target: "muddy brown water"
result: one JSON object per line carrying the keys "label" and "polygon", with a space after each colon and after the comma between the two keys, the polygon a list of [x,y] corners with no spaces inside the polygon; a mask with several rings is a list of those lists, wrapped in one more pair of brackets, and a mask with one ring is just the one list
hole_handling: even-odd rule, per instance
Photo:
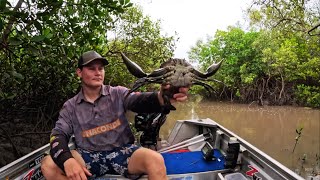
{"label": "muddy brown water", "polygon": [[[210,118],[232,131],[244,139],[281,163],[301,175],[305,176],[313,172],[320,173],[320,115],[320,110],[302,107],[282,106],[259,106],[252,104],[241,104],[217,102],[207,102],[200,99],[202,98],[196,98],[184,103],[178,103],[174,106],[178,109],[170,113],[165,123],[162,127],[160,133],[160,138],[167,138],[171,131],[174,125],[176,120]],[[297,137],[296,129],[300,129],[303,126],[302,132],[294,151],[293,150],[296,142],[295,138]]]}

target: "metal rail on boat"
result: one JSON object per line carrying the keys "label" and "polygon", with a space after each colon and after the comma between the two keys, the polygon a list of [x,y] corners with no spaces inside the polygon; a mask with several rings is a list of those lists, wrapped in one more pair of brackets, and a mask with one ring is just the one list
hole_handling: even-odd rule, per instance
{"label": "metal rail on boat", "polygon": [[236,137],[239,142],[244,149],[242,149],[243,153],[247,153],[248,151],[248,155],[244,155],[243,158],[249,158],[262,161],[271,170],[270,173],[272,173],[272,171],[277,172],[282,175],[283,178],[296,179],[302,180],[305,178],[303,178],[294,172],[290,169],[280,163],[265,153],[254,146],[237,135],[231,131],[216,122],[215,122],[221,130],[229,136],[232,137]]}

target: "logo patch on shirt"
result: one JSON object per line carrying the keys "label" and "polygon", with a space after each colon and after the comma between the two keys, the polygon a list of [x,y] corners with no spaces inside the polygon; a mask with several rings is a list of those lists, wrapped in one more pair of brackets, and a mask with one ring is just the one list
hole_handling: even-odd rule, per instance
{"label": "logo patch on shirt", "polygon": [[88,137],[86,138],[90,137],[106,132],[114,129],[121,125],[120,119],[118,119],[115,121],[101,126],[91,129],[87,130],[82,132],[82,137]]}
{"label": "logo patch on shirt", "polygon": [[56,136],[51,136],[50,139],[50,143],[54,141],[56,138]]}

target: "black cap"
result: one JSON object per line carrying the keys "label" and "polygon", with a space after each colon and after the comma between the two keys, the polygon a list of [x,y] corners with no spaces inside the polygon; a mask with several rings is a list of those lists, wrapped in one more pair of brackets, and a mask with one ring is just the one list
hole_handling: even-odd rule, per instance
{"label": "black cap", "polygon": [[80,57],[78,61],[78,66],[79,68],[88,64],[94,60],[99,60],[97,59],[101,60],[104,65],[108,65],[109,63],[106,58],[103,57],[95,51],[88,51],[84,53],[80,56]]}

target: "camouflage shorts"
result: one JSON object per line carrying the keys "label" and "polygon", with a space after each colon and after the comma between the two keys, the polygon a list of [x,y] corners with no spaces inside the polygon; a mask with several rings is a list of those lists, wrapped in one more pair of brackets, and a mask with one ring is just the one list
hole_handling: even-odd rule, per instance
{"label": "camouflage shorts", "polygon": [[82,149],[78,149],[78,151],[81,155],[85,162],[87,169],[91,172],[93,176],[90,178],[94,178],[102,176],[106,174],[118,174],[131,179],[136,179],[142,175],[132,175],[128,173],[128,163],[130,158],[134,151],[138,149],[139,147],[140,146],[129,144],[125,145],[125,146],[113,149],[112,151],[87,151]]}

